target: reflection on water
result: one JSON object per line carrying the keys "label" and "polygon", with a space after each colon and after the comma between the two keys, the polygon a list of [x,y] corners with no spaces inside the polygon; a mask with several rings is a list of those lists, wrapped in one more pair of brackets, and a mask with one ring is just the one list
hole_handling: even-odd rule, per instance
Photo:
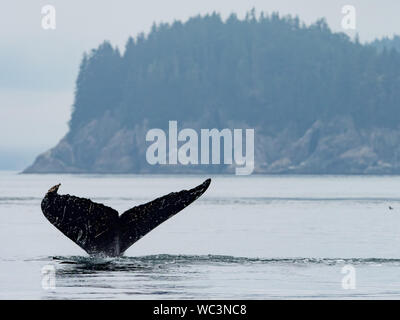
{"label": "reflection on water", "polygon": [[171,268],[177,268],[185,266],[202,265],[221,265],[236,264],[240,265],[251,264],[266,264],[309,265],[318,264],[330,266],[347,264],[360,265],[387,264],[400,266],[400,259],[364,258],[348,258],[344,259],[340,258],[276,258],[253,258],[226,256],[208,255],[171,255],[164,254],[160,255],[155,255],[136,257],[120,257],[116,258],[112,257],[90,256],[75,256],[65,257],[57,256],[49,258],[61,265],[66,267],[61,271],[66,273],[68,269],[77,273],[83,272],[94,273],[98,271],[136,271],[144,270],[149,271],[153,269],[157,270]]}
{"label": "reflection on water", "polygon": [[[335,259],[329,258],[283,258],[271,259],[210,255],[152,255],[148,256],[114,258],[87,256],[59,256],[37,259],[35,261],[56,266],[57,289],[45,293],[41,298],[50,299],[66,298],[101,299],[123,299],[127,298],[142,299],[152,298],[159,299],[207,299],[242,298],[247,299],[286,298],[290,299],[303,298],[400,298],[400,288],[393,286],[380,286],[379,277],[384,273],[395,273],[400,276],[400,259],[360,258]],[[368,284],[354,290],[343,290],[340,285],[342,277],[341,271],[344,265],[351,265],[355,267],[360,278],[368,277]]]}

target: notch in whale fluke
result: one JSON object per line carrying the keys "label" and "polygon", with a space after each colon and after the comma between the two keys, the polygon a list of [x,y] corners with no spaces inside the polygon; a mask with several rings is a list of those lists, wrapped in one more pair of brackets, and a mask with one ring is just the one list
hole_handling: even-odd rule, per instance
{"label": "notch in whale fluke", "polygon": [[109,256],[120,256],[133,244],[149,232],[199,198],[207,190],[212,180],[208,179],[193,189],[173,192],[149,202],[132,208],[119,215],[117,211],[105,205],[93,202],[89,199],[81,198],[67,194],[68,195],[58,195],[59,184],[49,189],[42,201],[41,206],[44,215],[56,228],[90,254],[101,254]]}

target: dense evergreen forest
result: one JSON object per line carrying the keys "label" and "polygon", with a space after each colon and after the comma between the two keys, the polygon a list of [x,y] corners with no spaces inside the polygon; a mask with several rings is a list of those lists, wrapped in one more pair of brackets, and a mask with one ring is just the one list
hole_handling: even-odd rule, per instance
{"label": "dense evergreen forest", "polygon": [[[76,92],[69,132],[56,148],[38,159],[28,172],[67,171],[75,172],[88,171],[112,172],[117,171],[139,172],[143,171],[144,136],[137,126],[166,128],[169,120],[204,128],[222,128],[238,124],[258,129],[257,136],[266,138],[255,145],[261,172],[271,172],[271,163],[278,161],[283,172],[302,164],[312,151],[318,151],[317,140],[313,135],[311,147],[307,146],[303,161],[289,155],[294,150],[281,153],[303,135],[317,123],[328,123],[337,119],[348,119],[360,136],[364,137],[375,128],[397,130],[400,118],[400,54],[396,49],[399,45],[399,38],[378,40],[371,44],[362,44],[341,33],[333,33],[323,19],[307,27],[296,17],[280,17],[277,13],[256,15],[253,10],[242,21],[233,14],[225,21],[217,14],[193,17],[184,23],[180,22],[155,24],[147,35],[141,34],[134,38],[129,38],[123,53],[106,41],[83,57],[76,85]],[[322,167],[315,172],[345,172],[356,172],[375,165],[381,160],[377,150],[370,149],[367,162],[364,158],[354,171],[349,164]],[[125,162],[116,169],[112,164],[116,159],[111,154],[123,156]],[[388,163],[395,161],[397,167],[397,157],[386,150],[384,154]],[[132,148],[123,135],[136,128],[129,141],[135,141],[136,145]],[[370,138],[351,138],[369,148]],[[397,138],[386,138],[387,147],[393,148]],[[339,157],[342,151],[334,151],[329,157]],[[279,139],[284,136],[282,141],[268,142],[270,138]],[[291,133],[282,134],[288,127]],[[344,124],[335,131],[344,130]],[[314,159],[311,166],[318,167]],[[386,145],[375,141],[382,148]],[[335,147],[328,145],[323,150]],[[348,148],[356,148],[355,143]]]}
{"label": "dense evergreen forest", "polygon": [[184,23],[154,25],[148,36],[139,35],[136,40],[129,38],[123,55],[106,41],[83,59],[76,88],[76,98],[71,124],[72,131],[93,118],[109,110],[128,126],[142,119],[148,119],[161,126],[171,119],[191,118],[196,119],[206,113],[216,114],[225,119],[245,119],[249,125],[263,124],[267,126],[279,127],[286,126],[288,122],[296,122],[301,130],[308,128],[315,120],[343,114],[352,116],[359,126],[381,125],[393,127],[400,122],[400,109],[398,105],[400,95],[400,54],[393,51],[377,52],[374,47],[354,43],[344,34],[332,33],[325,22],[321,20],[308,27],[300,23],[298,18],[280,17],[276,14],[256,16],[249,14],[245,20],[239,20],[233,15],[224,22],[218,14],[203,17],[195,17]]}
{"label": "dense evergreen forest", "polygon": [[393,49],[399,52],[400,52],[400,36],[396,35],[391,38],[387,37],[383,37],[382,39],[378,39],[372,42],[371,45],[377,48],[378,48],[378,50],[382,52],[383,50],[389,51]]}

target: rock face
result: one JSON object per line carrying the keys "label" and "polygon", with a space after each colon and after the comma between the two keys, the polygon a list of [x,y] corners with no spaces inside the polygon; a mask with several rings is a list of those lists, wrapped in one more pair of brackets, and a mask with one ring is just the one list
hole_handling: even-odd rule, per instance
{"label": "rock face", "polygon": [[[400,141],[400,130],[393,130],[381,128],[377,128],[366,130],[360,130],[356,128],[351,118],[343,117],[326,122],[317,120],[300,138],[290,139],[287,135],[285,141],[281,141],[281,150],[276,147],[267,148],[267,144],[259,148],[267,152],[271,157],[264,157],[259,164],[259,172],[270,173],[328,174],[381,174],[398,173],[400,168],[397,155],[400,151],[399,145]],[[262,156],[260,151],[258,157]]]}
{"label": "rock face", "polygon": [[357,174],[364,173],[370,174],[377,173],[393,173],[398,172],[399,168],[398,160],[396,156],[400,140],[400,131],[375,128],[371,130],[357,130],[350,119],[337,119],[329,123],[317,122],[307,131],[303,137],[293,143],[291,147],[287,150],[287,158],[291,164],[284,169],[290,172],[303,173]]}
{"label": "rock face", "polygon": [[[391,174],[400,172],[399,156],[400,152],[400,129],[375,128],[366,130],[358,130],[350,117],[339,117],[329,121],[318,120],[302,134],[296,134],[290,127],[284,128],[276,134],[272,135],[267,134],[263,128],[255,128],[255,173],[277,174],[282,173],[317,174]],[[228,173],[234,172],[233,166],[221,165],[208,166],[202,165],[193,166],[175,165],[149,165],[146,161],[146,150],[150,143],[146,142],[145,138],[146,132],[150,129],[145,121],[130,128],[123,128],[107,114],[102,119],[94,120],[81,128],[74,136],[67,136],[61,140],[57,146],[37,157],[34,163],[23,172],[28,173],[191,173],[195,172]],[[241,128],[244,124],[237,124],[227,123],[227,127]],[[189,127],[201,127],[200,123],[189,123]],[[179,129],[186,128],[183,124]]]}

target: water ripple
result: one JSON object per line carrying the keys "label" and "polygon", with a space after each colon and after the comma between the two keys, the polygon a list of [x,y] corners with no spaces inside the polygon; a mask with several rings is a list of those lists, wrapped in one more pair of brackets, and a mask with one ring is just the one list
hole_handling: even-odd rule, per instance
{"label": "water ripple", "polygon": [[303,266],[322,265],[331,266],[348,264],[357,265],[375,265],[388,264],[400,266],[400,259],[370,258],[275,258],[257,258],[239,257],[219,255],[175,255],[162,254],[155,255],[132,257],[120,257],[116,258],[93,256],[71,256],[67,257],[59,256],[47,258],[52,260],[62,266],[71,266],[74,270],[89,271],[123,271],[146,270],[154,268],[161,269],[170,266],[211,265],[220,265],[237,264],[241,265],[252,264],[266,264],[305,265]]}

